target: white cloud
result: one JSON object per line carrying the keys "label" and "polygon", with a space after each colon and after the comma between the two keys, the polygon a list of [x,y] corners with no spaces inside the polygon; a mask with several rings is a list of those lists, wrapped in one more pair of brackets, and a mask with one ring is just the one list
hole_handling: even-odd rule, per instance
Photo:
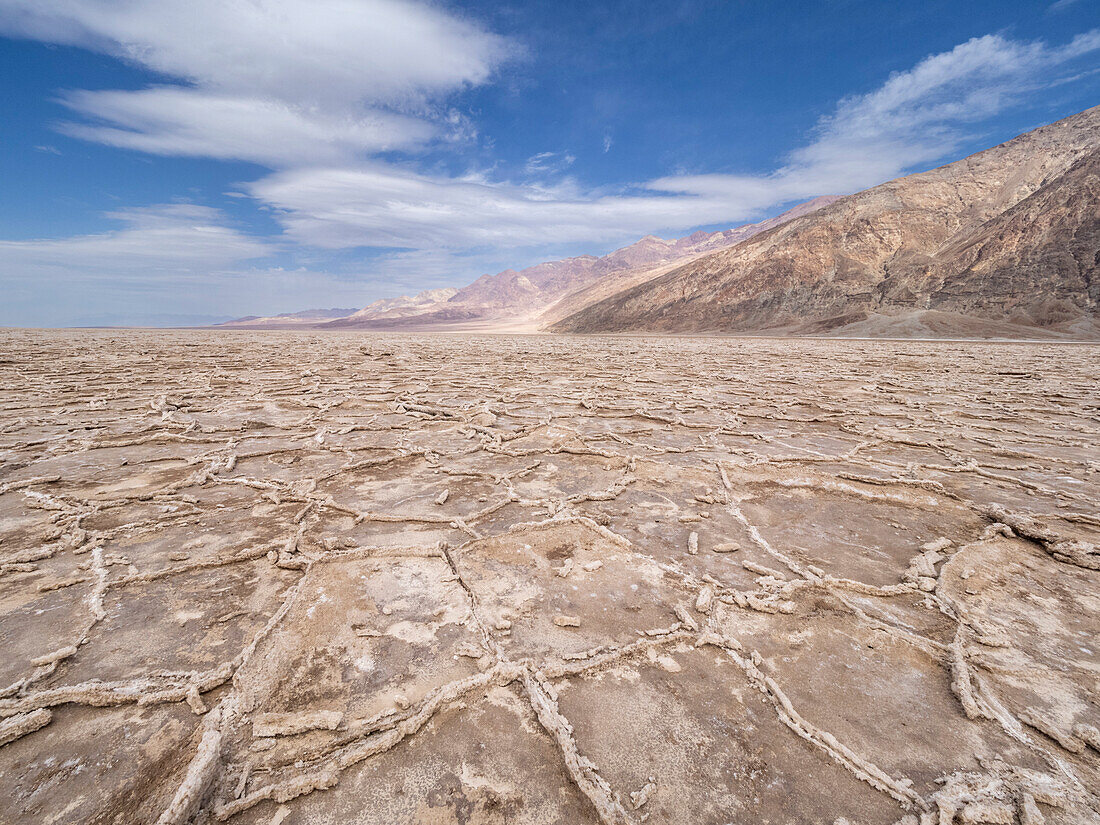
{"label": "white cloud", "polygon": [[99,143],[161,155],[206,157],[254,161],[274,168],[306,162],[329,163],[351,160],[359,155],[412,146],[424,142],[434,134],[435,128],[424,120],[379,110],[362,112],[352,116],[307,109],[283,101],[229,96],[171,86],[134,91],[77,91],[64,95],[64,104],[98,123],[64,123],[59,127],[66,134]]}
{"label": "white cloud", "polygon": [[523,169],[527,175],[532,176],[551,174],[560,174],[570,167],[576,160],[575,156],[568,153],[546,152],[540,152],[528,158]]}
{"label": "white cloud", "polygon": [[1026,43],[991,35],[972,39],[947,52],[929,56],[912,69],[892,75],[881,87],[867,94],[841,99],[834,112],[819,123],[811,143],[790,153],[787,164],[766,176],[708,175],[671,177],[652,182],[650,186],[663,191],[708,197],[738,193],[747,198],[783,202],[825,193],[843,193],[868,187],[951,155],[970,135],[968,129],[1017,103],[1022,96],[1057,82],[1052,73],[1068,61],[1100,49],[1100,29],[1075,37],[1068,45],[1052,48],[1042,42]]}
{"label": "white cloud", "polygon": [[362,100],[395,103],[413,101],[467,84],[482,84],[509,48],[505,41],[473,24],[424,3],[399,0],[135,0],[0,0],[0,30],[13,35],[94,49],[221,93],[257,95],[312,105],[338,104]]}
{"label": "white cloud", "polygon": [[950,51],[928,57],[911,70],[893,75],[873,93],[841,99],[834,114],[822,121],[816,141],[793,155],[793,164],[782,172],[788,175],[799,174],[808,169],[846,163],[870,152],[887,174],[940,158],[957,147],[964,135],[957,127],[989,118],[1016,102],[1022,94],[1048,84],[1051,70],[1072,59],[1100,49],[1100,29],[1075,37],[1068,45],[1052,48],[1041,42],[1024,43],[993,34],[969,40]]}
{"label": "white cloud", "polygon": [[[858,190],[948,157],[973,137],[980,123],[1034,92],[1065,80],[1057,74],[1071,61],[1100,49],[1100,31],[1087,32],[1062,47],[989,35],[927,58],[867,93],[843,98],[802,145],[768,173],[676,175],[622,186],[614,191],[586,189],[566,176],[573,156],[543,152],[527,159],[520,183],[476,171],[459,177],[378,159],[383,150],[411,150],[434,140],[469,142],[477,137],[477,123],[448,104],[448,94],[487,81],[514,50],[504,39],[433,5],[393,0],[0,0],[0,33],[95,49],[160,73],[164,81],[144,89],[68,91],[61,99],[78,117],[58,127],[71,136],[152,154],[251,160],[274,172],[238,187],[280,221],[297,264],[315,256],[306,269],[265,270],[290,293],[308,297],[311,278],[335,295],[354,292],[351,280],[323,275],[324,250],[371,247],[407,250],[369,259],[356,283],[400,279],[404,290],[415,291],[418,277],[439,285],[448,274],[490,270],[504,258],[516,263],[550,245],[604,246],[652,233],[675,233],[708,224],[735,224],[799,199]],[[241,262],[275,253],[271,243],[241,234],[217,210],[173,204],[114,213],[126,226],[115,231],[66,239],[0,242],[0,267],[6,290],[42,300],[53,284],[130,284],[126,289],[156,291],[163,303],[180,278],[203,284],[207,302],[255,298],[261,274],[241,275]],[[328,298],[305,301],[315,305],[347,302]],[[601,148],[610,150],[613,136],[607,132]]]}
{"label": "white cloud", "polygon": [[136,91],[85,91],[68,94],[65,104],[96,123],[64,124],[67,134],[145,152],[254,160],[276,167],[297,163],[327,162],[416,144],[437,133],[462,136],[471,131],[453,112],[436,112],[435,100],[461,87],[483,83],[513,50],[507,41],[461,18],[424,3],[403,0],[252,0],[248,2],[213,0],[0,0],[0,33],[89,48],[123,59],[188,85],[159,85]]}
{"label": "white cloud", "polygon": [[[784,166],[767,175],[711,174],[667,177],[641,184],[626,194],[583,192],[570,180],[554,186],[493,181],[477,174],[453,179],[380,164],[287,170],[254,182],[248,189],[254,197],[273,207],[291,238],[303,244],[332,248],[370,246],[461,250],[488,247],[530,248],[547,242],[600,243],[631,239],[652,232],[685,230],[700,225],[730,223],[749,219],[778,205],[823,194],[844,193],[868,187],[944,157],[959,147],[973,124],[1006,109],[1022,94],[1052,81],[1052,72],[1069,60],[1100,48],[1100,32],[1090,32],[1061,47],[1014,41],[995,35],[973,39],[950,51],[928,57],[911,70],[893,75],[876,91],[840,100],[834,112],[820,122],[811,142],[791,153]],[[554,156],[547,152],[529,159],[527,172],[549,165]]]}
{"label": "white cloud", "polygon": [[272,207],[294,240],[323,247],[382,246],[468,248],[490,245],[524,247],[553,238],[561,242],[609,242],[651,232],[746,220],[778,205],[824,193],[844,193],[869,186],[950,155],[969,135],[965,128],[1006,108],[1025,92],[1054,81],[1052,74],[1065,62],[1100,49],[1100,31],[1089,32],[1060,47],[991,35],[971,40],[894,75],[875,91],[843,99],[819,124],[808,144],[794,151],[772,173],[677,175],[624,187],[628,194],[584,191],[563,176],[575,159],[566,153],[541,152],[527,159],[523,184],[476,174],[454,178],[372,160],[380,151],[412,148],[439,136],[468,141],[478,133],[466,115],[440,104],[445,95],[464,85],[485,83],[513,48],[503,39],[432,5],[398,0],[252,0],[243,3],[213,0],[0,0],[0,31],[98,49],[192,84],[156,86],[138,91],[75,91],[62,99],[86,120],[61,126],[70,135],[147,153],[253,160],[277,171],[248,187],[252,195]]}
{"label": "white cloud", "polygon": [[214,269],[273,254],[272,246],[241,233],[228,225],[218,210],[190,204],[170,204],[108,213],[107,217],[125,223],[125,228],[103,233],[64,238],[21,241],[0,241],[0,268],[7,283],[20,279],[37,280],[45,274],[72,274],[118,277],[154,278],[168,274],[176,278],[196,274],[203,275]]}
{"label": "white cloud", "polygon": [[493,182],[477,176],[462,178],[432,177],[382,164],[354,167],[295,169],[265,177],[247,187],[253,196],[272,207],[291,238],[303,244],[335,249],[358,246],[462,249],[487,246],[514,248],[553,243],[600,242],[616,238],[644,235],[653,228],[690,226],[723,221],[733,212],[746,213],[760,207],[768,197],[754,199],[723,193],[717,197],[663,197],[654,192],[630,196],[593,197],[579,193],[569,185],[550,187]]}
{"label": "white cloud", "polygon": [[236,231],[218,210],[190,204],[171,204],[112,212],[105,216],[124,224],[118,230],[66,238],[0,242],[0,325],[173,324],[201,323],[204,316],[222,316],[236,308],[241,316],[250,302],[274,299],[274,287],[287,280],[275,269],[271,278],[239,275],[240,266],[275,255],[276,247]]}

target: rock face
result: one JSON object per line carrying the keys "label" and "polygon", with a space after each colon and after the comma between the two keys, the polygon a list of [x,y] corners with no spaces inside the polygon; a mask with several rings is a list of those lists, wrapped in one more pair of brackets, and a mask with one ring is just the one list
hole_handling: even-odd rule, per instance
{"label": "rock face", "polygon": [[818,197],[767,221],[711,233],[700,231],[674,241],[651,236],[601,257],[587,255],[534,265],[522,270],[508,269],[494,275],[485,274],[461,290],[430,290],[409,298],[380,300],[347,317],[324,324],[333,328],[390,329],[429,329],[434,327],[524,325],[531,331],[571,314],[589,303],[659,275],[708,252],[723,249],[835,201],[833,197]]}
{"label": "rock face", "polygon": [[355,311],[354,309],[338,308],[313,309],[290,313],[286,313],[273,316],[248,316],[228,321],[216,326],[232,328],[295,328],[312,325],[336,318],[344,317]]}
{"label": "rock face", "polygon": [[860,331],[873,335],[905,319],[938,322],[941,334],[995,334],[998,328],[1094,337],[1098,330],[1096,314],[1100,291],[1100,110],[1099,106],[939,169],[902,178],[835,201],[830,205],[577,311],[551,328],[560,332],[650,331],[782,332],[808,333]]}
{"label": "rock face", "polygon": [[455,295],[458,290],[453,288],[427,289],[411,297],[405,296],[389,299],[380,299],[357,311],[345,315],[351,319],[360,319],[380,317],[396,317],[417,314],[436,304],[447,301]]}

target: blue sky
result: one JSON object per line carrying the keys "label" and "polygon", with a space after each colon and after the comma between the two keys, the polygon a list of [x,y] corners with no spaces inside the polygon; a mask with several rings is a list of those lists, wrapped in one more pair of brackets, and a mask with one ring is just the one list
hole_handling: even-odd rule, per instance
{"label": "blue sky", "polygon": [[650,233],[670,237],[757,220],[818,194],[842,194],[949,161],[1100,103],[1100,17],[1095,0],[1044,2],[571,2],[426,3],[378,0],[0,0],[0,325],[182,324],[316,307],[360,307],[376,298],[468,282],[480,274],[578,253],[602,253]]}

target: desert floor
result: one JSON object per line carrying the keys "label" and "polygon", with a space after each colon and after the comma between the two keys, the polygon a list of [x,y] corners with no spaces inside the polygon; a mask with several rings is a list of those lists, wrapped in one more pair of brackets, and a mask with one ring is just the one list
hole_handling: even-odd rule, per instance
{"label": "desert floor", "polygon": [[279,332],[0,331],[0,823],[459,823],[1081,823],[1100,823],[1100,347],[1042,344],[372,335]]}

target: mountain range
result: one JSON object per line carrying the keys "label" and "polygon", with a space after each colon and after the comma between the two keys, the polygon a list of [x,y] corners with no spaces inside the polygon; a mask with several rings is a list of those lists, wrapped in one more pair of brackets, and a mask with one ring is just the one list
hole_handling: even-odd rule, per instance
{"label": "mountain range", "polygon": [[802,204],[772,219],[723,231],[711,232],[699,231],[677,240],[665,240],[651,235],[601,257],[586,255],[538,264],[521,270],[508,269],[493,275],[485,274],[462,289],[447,288],[426,290],[415,295],[378,300],[357,311],[315,310],[268,317],[249,317],[228,322],[221,326],[281,328],[310,327],[357,329],[416,329],[538,331],[605,297],[658,276],[703,255],[729,247],[791,219],[804,215],[836,200],[831,197],[821,197]]}
{"label": "mountain range", "polygon": [[698,232],[672,242],[651,236],[602,257],[581,256],[483,276],[462,289],[430,290],[409,298],[386,299],[336,318],[326,310],[228,322],[229,327],[285,326],[348,329],[547,331],[563,333],[683,333],[937,337],[1100,338],[1100,106],[939,168],[900,178],[849,196],[816,198],[769,220],[718,232]]}

